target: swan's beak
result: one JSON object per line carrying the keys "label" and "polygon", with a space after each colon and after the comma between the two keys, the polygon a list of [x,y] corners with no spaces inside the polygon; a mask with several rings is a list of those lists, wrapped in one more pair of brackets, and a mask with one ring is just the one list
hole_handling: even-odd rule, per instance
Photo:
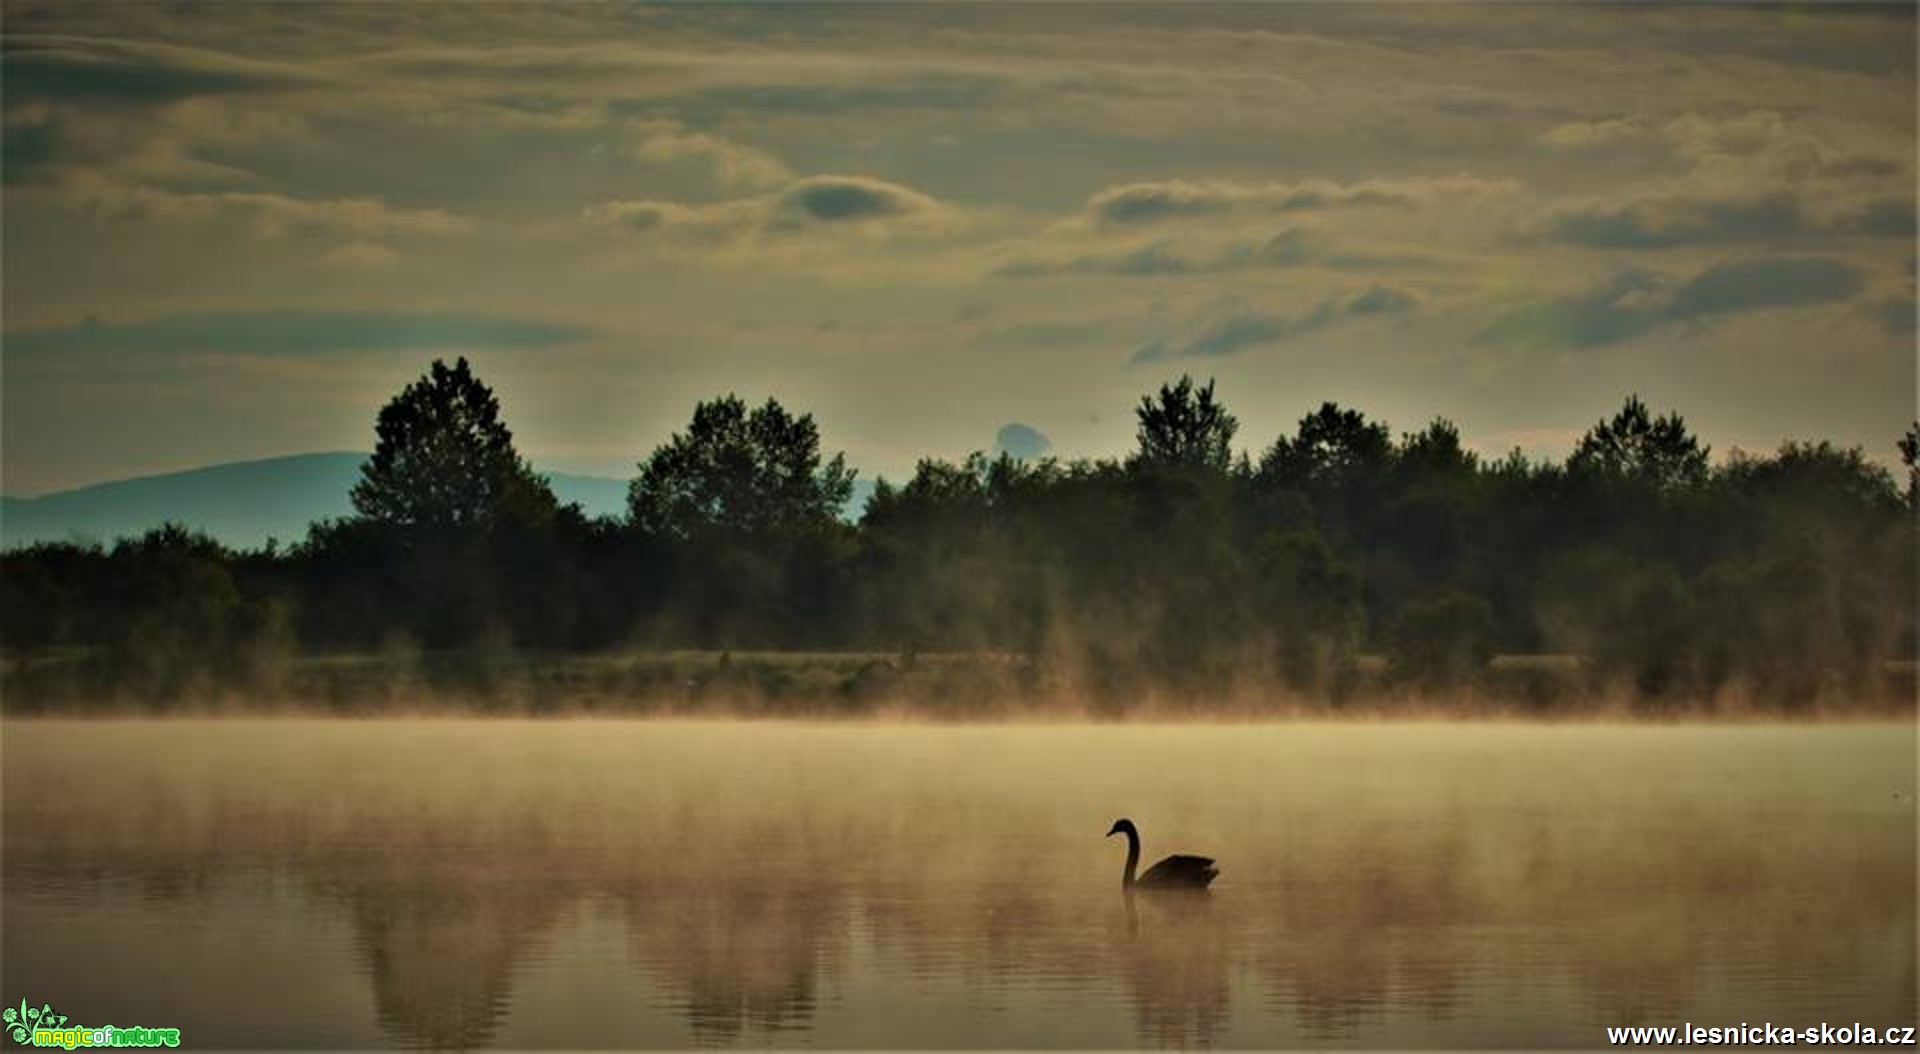
{"label": "swan's beak", "polygon": [[1120,832],[1120,827],[1117,823],[1106,833],[1106,837],[1110,837]]}

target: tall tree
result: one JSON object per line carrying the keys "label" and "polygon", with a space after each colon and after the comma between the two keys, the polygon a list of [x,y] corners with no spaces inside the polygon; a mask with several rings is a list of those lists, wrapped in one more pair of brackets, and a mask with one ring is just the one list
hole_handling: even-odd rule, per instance
{"label": "tall tree", "polygon": [[360,517],[388,526],[428,529],[485,527],[507,520],[537,521],[552,513],[557,505],[548,484],[516,453],[511,432],[501,420],[498,398],[473,373],[465,357],[451,367],[436,359],[425,376],[410,384],[380,411],[376,425],[377,444],[350,496]]}
{"label": "tall tree", "polygon": [[1598,422],[1582,439],[1566,464],[1569,472],[1577,477],[1632,481],[1664,492],[1699,486],[1708,476],[1708,450],[1688,430],[1677,412],[1655,418],[1636,394],[1628,398],[1621,411],[1612,418]]}
{"label": "tall tree", "polygon": [[1899,441],[1897,445],[1907,474],[1907,496],[1910,507],[1916,511],[1920,511],[1920,421],[1915,421]]}
{"label": "tall tree", "polygon": [[1471,476],[1478,470],[1479,456],[1463,447],[1457,426],[1445,418],[1436,418],[1422,432],[1404,434],[1398,450],[1398,470],[1412,480],[1456,479]]}
{"label": "tall tree", "polygon": [[1225,473],[1231,462],[1231,442],[1239,423],[1214,396],[1214,382],[1210,379],[1203,388],[1196,385],[1190,376],[1184,374],[1174,385],[1162,385],[1157,396],[1143,396],[1136,410],[1138,421],[1138,462],[1153,466],[1198,468]]}
{"label": "tall tree", "polygon": [[685,538],[717,530],[750,535],[781,531],[806,532],[834,524],[851,493],[855,473],[845,466],[843,453],[822,461],[817,426],[810,414],[792,415],[774,399],[749,412],[744,401],[732,394],[697,405],[687,432],[677,433],[638,465],[639,473],[628,488],[631,520],[647,532]]}
{"label": "tall tree", "polygon": [[1262,458],[1259,475],[1270,484],[1286,488],[1309,489],[1341,488],[1385,469],[1394,453],[1387,425],[1368,421],[1363,413],[1328,402],[1301,420],[1294,438],[1281,436]]}

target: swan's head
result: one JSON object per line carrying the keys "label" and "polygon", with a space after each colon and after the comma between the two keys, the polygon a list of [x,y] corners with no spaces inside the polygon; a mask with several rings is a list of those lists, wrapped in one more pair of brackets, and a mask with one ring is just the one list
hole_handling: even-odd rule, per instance
{"label": "swan's head", "polygon": [[1137,830],[1130,819],[1123,818],[1115,821],[1107,833],[1107,837],[1122,833],[1134,834],[1137,838]]}

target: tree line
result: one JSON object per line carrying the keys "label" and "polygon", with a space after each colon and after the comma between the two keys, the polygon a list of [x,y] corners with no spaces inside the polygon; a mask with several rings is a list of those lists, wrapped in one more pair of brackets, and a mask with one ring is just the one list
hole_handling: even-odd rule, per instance
{"label": "tree line", "polygon": [[1400,435],[1357,410],[1326,403],[1263,448],[1235,452],[1240,426],[1213,387],[1184,376],[1139,400],[1136,449],[1121,459],[924,459],[905,483],[879,481],[856,522],[841,515],[855,480],[842,455],[823,452],[813,417],[728,395],[698,404],[687,426],[638,463],[624,517],[591,517],[559,501],[516,449],[496,397],[464,361],[435,363],[378,413],[375,449],[351,494],[352,516],[316,523],[298,543],[240,552],[171,524],[109,545],[53,542],[4,554],[0,631],[15,662],[76,651],[163,679],[244,683],[294,656],[392,649],[599,652],[615,649],[846,651],[997,655],[1050,685],[1100,699],[1277,689],[1338,700],[1365,683],[1425,691],[1487,685],[1498,654],[1563,654],[1583,684],[1654,700],[1695,700],[1731,690],[1779,707],[1884,697],[1889,663],[1914,658],[1918,423],[1899,441],[1903,482],[1855,448],[1791,441],[1767,456],[1736,453],[1716,464],[1677,413],[1657,414],[1636,396],[1593,426],[1565,461],[1478,457],[1446,419]]}

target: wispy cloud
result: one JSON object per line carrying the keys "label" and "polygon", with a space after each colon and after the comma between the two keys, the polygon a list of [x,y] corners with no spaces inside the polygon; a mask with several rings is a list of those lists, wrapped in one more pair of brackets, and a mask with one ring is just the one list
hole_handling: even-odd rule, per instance
{"label": "wispy cloud", "polygon": [[1432,261],[1420,255],[1343,250],[1336,248],[1332,240],[1319,233],[1293,226],[1261,240],[1234,239],[1214,248],[1183,249],[1169,237],[1112,251],[1083,254],[1064,259],[1023,258],[996,267],[994,277],[1021,279],[1066,275],[1129,277],[1155,277],[1214,274],[1317,266],[1340,270],[1376,270],[1387,267],[1425,267]]}
{"label": "wispy cloud", "polygon": [[711,133],[690,130],[676,122],[655,119],[635,122],[625,127],[623,132],[632,138],[631,154],[638,159],[650,161],[694,160],[709,164],[719,180],[725,185],[755,188],[781,185],[793,180],[793,174],[784,163],[771,154]]}
{"label": "wispy cloud", "polygon": [[1172,180],[1115,186],[1095,194],[1086,204],[1086,213],[1095,223],[1125,226],[1140,225],[1247,210],[1277,213],[1375,206],[1401,206],[1456,197],[1471,197],[1518,189],[1511,181],[1464,176],[1445,178],[1378,179],[1347,183],[1309,181],[1296,183],[1223,180]]}
{"label": "wispy cloud", "polygon": [[1756,311],[1822,304],[1850,299],[1865,288],[1864,274],[1847,264],[1821,257],[1775,257],[1722,262],[1680,281],[1647,268],[1627,268],[1591,288],[1508,312],[1482,333],[1482,341],[1547,347],[1590,348],[1625,342],[1665,326],[1702,321]]}
{"label": "wispy cloud", "polygon": [[795,180],[773,193],[700,204],[648,199],[609,200],[587,208],[583,215],[589,222],[617,226],[633,232],[664,235],[694,241],[727,241],[752,236],[770,236],[839,231],[928,233],[956,228],[965,222],[965,212],[913,188],[865,176],[821,175]]}
{"label": "wispy cloud", "polygon": [[1132,359],[1135,364],[1169,359],[1232,355],[1253,347],[1279,343],[1329,327],[1345,319],[1403,314],[1414,310],[1420,304],[1419,296],[1402,289],[1376,285],[1356,295],[1324,298],[1308,312],[1292,315],[1275,313],[1247,312],[1230,316],[1177,346],[1160,339],[1138,349]]}
{"label": "wispy cloud", "polygon": [[163,103],[195,96],[291,88],[318,84],[319,78],[296,67],[244,58],[227,53],[158,42],[67,35],[26,33],[8,35],[0,46],[0,81],[11,104],[36,99],[122,104]]}
{"label": "wispy cloud", "polygon": [[328,352],[536,348],[576,342],[592,334],[586,327],[535,319],[462,312],[410,312],[335,310],[278,310],[245,312],[180,314],[118,323],[90,318],[76,325],[7,330],[5,340],[8,355],[83,355],[107,353],[281,355]]}
{"label": "wispy cloud", "polygon": [[1881,198],[1856,204],[1836,203],[1817,210],[1792,190],[1774,190],[1762,194],[1713,197],[1680,196],[1582,204],[1558,209],[1544,223],[1545,239],[1593,248],[1659,250],[1686,246],[1781,241],[1830,235],[1912,239],[1915,228],[1915,210],[1912,200]]}
{"label": "wispy cloud", "polygon": [[372,238],[390,235],[458,235],[473,229],[471,219],[444,210],[397,208],[375,198],[305,199],[274,193],[248,191],[180,192],[83,177],[71,182],[62,193],[87,213],[106,222],[234,220],[262,238],[317,232]]}

